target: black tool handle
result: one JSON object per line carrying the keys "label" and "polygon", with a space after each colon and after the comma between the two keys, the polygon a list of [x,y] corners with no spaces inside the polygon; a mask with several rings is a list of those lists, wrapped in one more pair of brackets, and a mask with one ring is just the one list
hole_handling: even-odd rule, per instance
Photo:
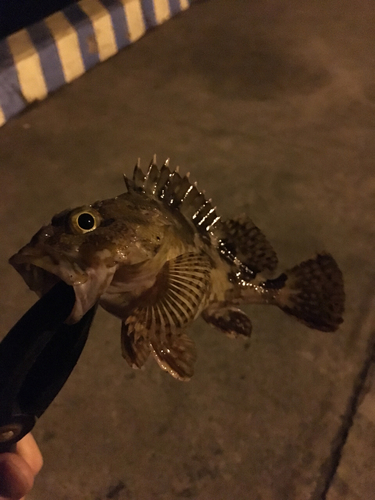
{"label": "black tool handle", "polygon": [[73,288],[60,281],[26,313],[10,331],[0,344],[0,453],[8,450],[34,427],[36,421],[51,403],[66,381],[78,360],[87,339],[90,327],[96,311],[96,305],[88,311],[79,322],[73,325],[64,324],[75,304],[75,294]]}

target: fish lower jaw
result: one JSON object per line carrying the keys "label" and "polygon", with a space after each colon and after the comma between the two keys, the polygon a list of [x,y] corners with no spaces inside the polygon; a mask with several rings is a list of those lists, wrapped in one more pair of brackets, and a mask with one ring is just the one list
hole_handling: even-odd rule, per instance
{"label": "fish lower jaw", "polygon": [[83,315],[97,303],[99,302],[100,298],[105,292],[109,286],[112,280],[117,267],[115,266],[109,268],[104,265],[94,269],[87,269],[87,280],[79,284],[75,283],[73,286],[76,297],[76,301],[73,309],[70,315],[66,321],[66,323],[71,324],[75,323],[81,319]]}
{"label": "fish lower jaw", "polygon": [[104,263],[95,267],[87,267],[83,271],[79,265],[67,259],[61,259],[57,263],[49,256],[42,258],[37,257],[32,259],[19,253],[12,257],[9,262],[22,277],[30,289],[38,294],[39,298],[49,292],[54,285],[63,280],[68,286],[73,286],[76,297],[76,301],[72,311],[66,322],[71,324],[79,321],[83,315],[97,303],[110,284],[114,274],[117,269],[117,265],[108,268]]}
{"label": "fish lower jaw", "polygon": [[32,261],[19,254],[17,254],[10,258],[9,262],[24,280],[28,287],[40,297],[44,296],[47,293],[58,283],[63,281],[70,286],[78,286],[89,279],[79,268],[80,273],[66,265],[62,264],[56,264],[50,259],[35,259]]}
{"label": "fish lower jaw", "polygon": [[22,277],[30,289],[36,293],[40,297],[47,293],[56,284],[61,281],[61,278],[55,274],[48,271],[38,266],[29,263],[21,265],[12,263],[13,266]]}

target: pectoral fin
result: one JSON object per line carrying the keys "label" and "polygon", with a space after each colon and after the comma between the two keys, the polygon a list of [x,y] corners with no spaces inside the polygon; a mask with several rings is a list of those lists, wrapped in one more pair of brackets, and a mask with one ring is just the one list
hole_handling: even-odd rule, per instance
{"label": "pectoral fin", "polygon": [[140,323],[151,335],[165,339],[167,335],[174,333],[176,329],[182,328],[196,318],[203,308],[210,286],[210,271],[211,267],[209,258],[203,254],[186,253],[166,263],[158,274],[153,286],[135,300],[131,315],[125,323],[132,326],[135,331]]}
{"label": "pectoral fin", "polygon": [[209,324],[219,329],[230,337],[235,337],[240,336],[250,337],[252,329],[252,325],[250,320],[246,314],[241,310],[237,308],[224,305],[214,305],[202,312],[202,318]]}
{"label": "pectoral fin", "polygon": [[151,342],[153,355],[161,368],[168,372],[174,377],[182,381],[187,381],[193,376],[194,370],[194,366],[197,356],[195,344],[185,333],[177,332],[173,335],[169,335],[162,343],[159,338],[154,337]]}
{"label": "pectoral fin", "polygon": [[132,368],[141,368],[147,360],[150,354],[151,350],[150,344],[144,336],[138,334],[133,330],[130,329],[128,325],[122,322],[121,334],[121,338],[122,354],[125,359]]}
{"label": "pectoral fin", "polygon": [[181,255],[165,264],[159,273],[153,286],[136,299],[135,303],[130,316],[126,320],[123,327],[123,350],[126,359],[136,366],[147,359],[147,344],[161,367],[180,380],[187,380],[193,375],[193,366],[196,359],[196,351],[193,341],[181,330],[196,318],[204,306],[210,287],[211,260],[204,254],[187,253]]}

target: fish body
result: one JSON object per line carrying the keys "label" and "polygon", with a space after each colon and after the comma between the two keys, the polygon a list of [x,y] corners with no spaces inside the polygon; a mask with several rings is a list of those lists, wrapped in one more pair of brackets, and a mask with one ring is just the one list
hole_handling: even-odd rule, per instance
{"label": "fish body", "polygon": [[43,296],[57,281],[62,280],[75,288],[76,302],[67,322],[76,323],[96,303],[122,320],[121,335],[123,356],[133,368],[141,368],[151,353],[162,368],[178,379],[187,381],[193,375],[196,353],[195,344],[186,333],[186,329],[200,314],[206,322],[231,336],[251,336],[251,319],[238,307],[242,304],[258,303],[275,305],[312,328],[324,331],[335,331],[342,321],[345,297],[342,274],[331,254],[322,253],[276,276],[277,255],[262,233],[246,215],[224,221],[217,215],[216,208],[187,176],[182,177],[178,170],[171,171],[167,160],[160,170],[154,157],[145,176],[138,163],[131,181],[125,177],[127,191],[116,198],[101,201],[57,214],[33,236],[30,242],[11,258],[10,262],[32,290]]}

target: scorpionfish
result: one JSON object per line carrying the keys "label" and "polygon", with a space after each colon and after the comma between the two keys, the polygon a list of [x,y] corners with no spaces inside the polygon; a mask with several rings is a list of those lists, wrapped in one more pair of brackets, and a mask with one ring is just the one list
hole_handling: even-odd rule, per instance
{"label": "scorpionfish", "polygon": [[72,324],[80,320],[89,309],[98,303],[107,311],[121,319],[121,342],[123,356],[132,368],[141,368],[151,354],[163,369],[179,380],[188,380],[192,377],[197,354],[195,344],[185,330],[200,314],[206,322],[232,337],[251,335],[252,325],[248,316],[240,308],[241,304],[273,304],[311,328],[322,331],[335,331],[342,322],[345,297],[342,274],[334,258],[329,253],[321,253],[279,274],[275,274],[278,261],[275,251],[257,226],[245,215],[227,220],[221,219],[212,203],[190,180],[189,175],[181,176],[178,169],[170,170],[168,159],[159,170],[154,156],[146,174],[136,165],[132,179],[125,178],[127,192],[114,198],[64,211],[54,216],[49,224],[42,227],[24,247],[10,259],[10,263],[21,275],[29,287],[41,296],[60,280],[75,288],[76,302],[67,322]]}

